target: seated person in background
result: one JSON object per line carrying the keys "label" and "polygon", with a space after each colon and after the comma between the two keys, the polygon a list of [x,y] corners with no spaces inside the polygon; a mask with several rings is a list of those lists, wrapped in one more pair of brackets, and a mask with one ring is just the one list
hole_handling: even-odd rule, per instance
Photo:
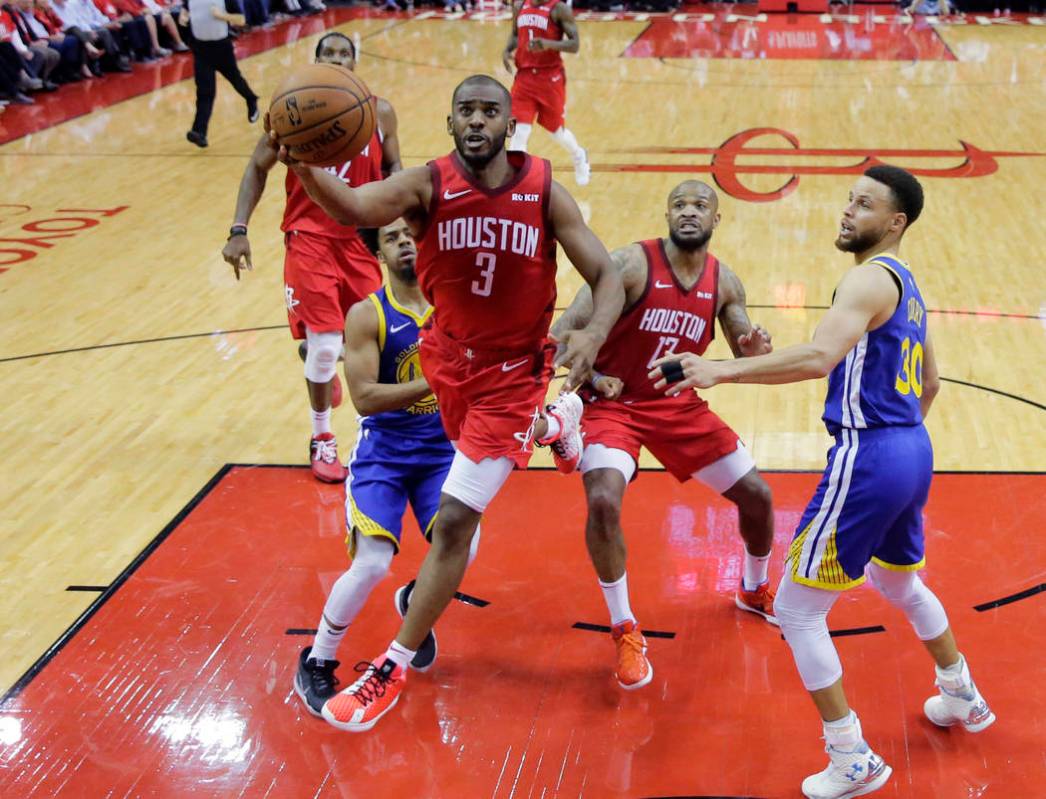
{"label": "seated person in background", "polygon": [[906,10],[909,15],[939,16],[950,16],[958,11],[949,2],[949,0],[914,0]]}
{"label": "seated person in background", "polygon": [[91,59],[91,48],[101,53],[88,64],[94,74],[98,75],[103,70],[108,71],[131,72],[128,56],[121,49],[120,44],[116,37],[120,29],[120,24],[109,20],[100,12],[90,0],[38,0],[37,6],[45,6],[61,20],[66,31],[81,38],[82,43],[92,45],[88,52]]}
{"label": "seated person in background", "polygon": [[111,22],[119,25],[120,36],[128,53],[137,60],[150,63],[153,59],[151,39],[148,26],[142,15],[135,15],[122,10],[115,5],[112,0],[93,0],[96,9]]}
{"label": "seated person in background", "polygon": [[45,33],[51,47],[59,51],[61,61],[59,69],[63,80],[70,82],[93,78],[95,73],[88,67],[88,59],[97,59],[102,53],[71,31],[66,31],[64,23],[50,8],[46,0],[24,0],[23,4],[29,6],[22,13],[32,31],[36,34]]}
{"label": "seated person in background", "polygon": [[29,31],[28,27],[18,8],[13,5],[5,3],[0,8],[0,24],[10,33],[8,39],[28,66],[31,76],[40,80],[45,91],[57,88],[57,84],[50,79],[60,63],[61,57],[58,51],[50,46],[46,40],[41,41]]}

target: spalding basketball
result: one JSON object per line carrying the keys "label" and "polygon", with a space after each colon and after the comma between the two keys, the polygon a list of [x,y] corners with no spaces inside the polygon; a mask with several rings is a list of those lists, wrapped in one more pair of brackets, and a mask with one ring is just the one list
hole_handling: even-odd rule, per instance
{"label": "spalding basketball", "polygon": [[275,91],[269,108],[269,124],[281,144],[287,147],[292,158],[311,165],[324,167],[342,164],[362,152],[372,138],[376,124],[376,101],[364,83],[349,70],[333,64],[311,64],[295,70]]}

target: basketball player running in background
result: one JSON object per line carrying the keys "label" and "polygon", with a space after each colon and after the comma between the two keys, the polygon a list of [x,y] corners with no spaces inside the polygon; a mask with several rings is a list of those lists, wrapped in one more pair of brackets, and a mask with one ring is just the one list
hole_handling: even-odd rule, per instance
{"label": "basketball player running in background", "polygon": [[[442,486],[455,455],[442,427],[437,403],[419,367],[418,333],[432,312],[418,288],[415,267],[417,248],[405,221],[398,219],[376,231],[363,231],[364,237],[371,236],[388,273],[388,285],[351,307],[346,321],[345,344],[345,375],[352,403],[363,419],[350,462],[346,494],[346,514],[351,567],[334,583],[323,610],[313,645],[301,651],[294,687],[310,713],[320,716],[325,701],[335,694],[338,646],[374,588],[387,574],[400,545],[402,519],[408,501],[422,533],[430,538],[440,500]],[[430,630],[410,664],[421,672],[430,668],[437,654],[436,638]],[[394,603],[401,616],[406,612],[414,581],[397,590]],[[474,558],[479,541],[478,531],[469,550],[469,563]]]}
{"label": "basketball player running in background", "polygon": [[[610,254],[623,279],[627,306],[600,351],[582,426],[586,445],[581,463],[588,507],[586,542],[609,612],[617,654],[616,680],[624,689],[638,689],[651,681],[654,671],[645,654],[647,645],[630,606],[626,570],[626,546],[619,518],[625,489],[636,473],[640,448],[644,446],[682,483],[693,477],[737,505],[745,550],[743,574],[735,598],[736,605],[775,624],[767,572],[773,538],[773,513],[770,490],[738,436],[692,391],[667,399],[647,377],[652,362],[680,346],[702,353],[714,338],[717,318],[735,358],[771,352],[770,335],[749,320],[744,289],[737,275],[708,251],[709,242],[720,219],[717,194],[709,185],[692,179],[673,188],[667,200],[668,237],[636,242]],[[584,286],[551,331],[556,338],[586,323],[592,311],[591,294]]]}
{"label": "basketball player running in background", "polygon": [[590,167],[586,150],[581,147],[573,133],[565,127],[566,79],[561,52],[578,53],[580,45],[579,31],[570,7],[559,0],[515,0],[511,32],[503,57],[503,63],[509,74],[513,74],[513,56],[516,68],[512,91],[513,112],[518,122],[509,149],[525,151],[535,119],[552,134],[554,139],[569,152],[573,160],[577,186],[587,185],[590,178]]}
{"label": "basketball player running in background", "polygon": [[493,78],[479,74],[466,79],[454,91],[447,127],[456,147],[449,155],[360,188],[349,188],[325,172],[291,162],[284,147],[279,157],[296,169],[311,196],[341,222],[376,227],[404,215],[419,240],[418,282],[434,309],[434,317],[421,334],[421,367],[439,402],[444,428],[458,449],[445,484],[430,549],[418,575],[410,606],[396,639],[355,684],[325,703],[324,716],[355,732],[369,729],[396,704],[405,683],[406,667],[456,591],[467,563],[470,543],[483,512],[514,468],[528,464],[534,442],[550,444],[560,469],[575,469],[583,447],[578,425],[583,405],[575,393],[565,392],[541,414],[551,369],[553,347],[546,340],[556,297],[556,242],[592,289],[594,311],[587,327],[565,333],[556,364],[571,366],[565,387],[572,390],[584,380],[625,299],[620,278],[603,246],[585,224],[573,198],[552,177],[549,162],[505,149],[505,139],[514,132],[510,92]]}
{"label": "basketball player running in background", "polygon": [[[307,341],[304,370],[311,410],[312,426],[310,461],[314,477],[325,482],[342,482],[346,474],[337,454],[337,441],[331,429],[331,408],[340,405],[342,391],[335,369],[342,350],[342,334],[349,307],[381,286],[381,271],[376,258],[360,237],[355,226],[338,224],[309,198],[293,171],[286,172],[286,204],[281,228],[285,235],[284,283],[288,320],[293,338]],[[254,150],[240,184],[234,220],[223,254],[239,280],[241,270],[254,268],[246,226],[263,193],[268,173],[277,161],[266,133]],[[390,102],[377,98],[378,129],[364,152],[339,167],[328,168],[331,174],[347,184],[357,185],[378,180],[401,169],[396,116]],[[346,35],[331,32],[317,42],[316,62],[355,68],[355,45]]]}
{"label": "basketball player running in background", "polygon": [[973,682],[966,661],[957,648],[944,608],[916,573],[924,564],[923,510],[932,478],[933,450],[923,422],[939,389],[938,371],[928,331],[925,305],[908,265],[897,256],[903,236],[924,207],[922,187],[912,175],[899,167],[873,166],[856,181],[843,214],[835,247],[853,254],[856,264],[838,284],[831,307],[819,324],[811,342],[750,359],[714,362],[689,354],[659,361],[650,375],[659,389],[668,386],[662,374],[682,379],[668,387],[668,395],[725,382],[780,384],[829,376],[823,421],[836,440],[822,479],[798,526],[775,602],[775,611],[804,683],[822,717],[829,767],[803,780],[802,792],[812,799],[838,799],[870,793],[885,784],[893,770],[865,742],[860,721],[847,702],[842,683],[842,668],[825,620],[840,592],[860,584],[867,576],[888,601],[903,611],[934,661],[938,694],[925,701],[924,714],[939,727],[959,724],[972,733],[985,729],[996,719]]}

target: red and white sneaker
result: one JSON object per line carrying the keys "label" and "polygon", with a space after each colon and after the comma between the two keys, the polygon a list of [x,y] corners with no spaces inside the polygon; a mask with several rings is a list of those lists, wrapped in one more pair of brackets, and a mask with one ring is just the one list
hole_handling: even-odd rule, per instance
{"label": "red and white sneaker", "polygon": [[768,581],[761,584],[753,591],[745,591],[743,580],[735,595],[735,604],[741,609],[758,615],[765,619],[768,623],[779,626],[773,607],[775,596]]}
{"label": "red and white sneaker", "polygon": [[546,415],[554,417],[559,422],[560,428],[558,435],[554,439],[540,441],[541,444],[550,446],[557,469],[562,473],[567,474],[576,470],[583,454],[583,438],[580,428],[580,423],[584,408],[581,398],[575,392],[564,392],[559,395],[554,402],[546,407]]}
{"label": "red and white sneaker", "polygon": [[347,476],[347,471],[338,458],[337,443],[334,433],[325,433],[312,437],[310,445],[310,454],[311,470],[315,478],[323,482],[332,483],[343,482]]}
{"label": "red and white sneaker", "polygon": [[354,669],[363,674],[355,683],[326,701],[321,712],[324,719],[337,728],[352,732],[362,732],[371,729],[379,719],[395,706],[405,683],[407,670],[386,657],[381,666],[365,661],[358,663]]}

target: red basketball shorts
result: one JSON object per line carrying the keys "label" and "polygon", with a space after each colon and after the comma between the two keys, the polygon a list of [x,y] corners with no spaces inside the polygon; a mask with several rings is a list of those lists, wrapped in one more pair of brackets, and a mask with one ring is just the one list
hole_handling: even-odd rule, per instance
{"label": "red basketball shorts", "polygon": [[292,230],[285,235],[284,277],[288,322],[294,339],[304,339],[306,326],[316,333],[343,332],[347,312],[352,305],[382,286],[382,274],[378,262],[359,237],[337,238]]}
{"label": "red basketball shorts", "polygon": [[509,457],[519,469],[526,467],[533,452],[532,430],[537,414],[543,406],[552,370],[554,346],[547,344],[530,353],[473,350],[449,339],[434,325],[420,331],[420,358],[422,370],[439,403],[442,420],[447,436],[468,459],[477,463],[486,458]]}
{"label": "red basketball shorts", "polygon": [[586,404],[582,422],[586,452],[595,444],[626,452],[637,463],[643,445],[682,483],[706,467],[738,450],[739,438],[708,406],[706,402],[691,392],[688,396],[634,401],[628,404],[618,401],[597,400]]}
{"label": "red basketball shorts", "polygon": [[536,119],[539,124],[551,132],[555,132],[564,125],[566,100],[566,74],[562,68],[550,69],[521,68],[517,71],[511,91],[512,113],[519,123],[533,124]]}

